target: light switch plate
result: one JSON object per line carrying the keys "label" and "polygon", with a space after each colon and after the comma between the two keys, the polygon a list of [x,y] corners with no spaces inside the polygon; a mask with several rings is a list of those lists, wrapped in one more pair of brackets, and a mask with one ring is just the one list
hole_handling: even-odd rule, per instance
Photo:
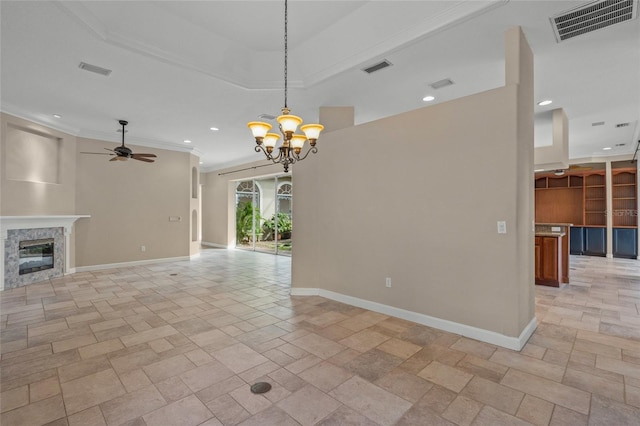
{"label": "light switch plate", "polygon": [[506,234],[507,232],[506,225],[506,221],[498,221],[497,224],[497,229],[499,234]]}

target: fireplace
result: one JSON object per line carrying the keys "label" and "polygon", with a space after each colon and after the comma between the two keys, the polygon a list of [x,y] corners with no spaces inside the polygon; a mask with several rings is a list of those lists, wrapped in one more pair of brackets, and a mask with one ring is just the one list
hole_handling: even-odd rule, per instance
{"label": "fireplace", "polygon": [[86,215],[53,215],[51,216],[0,216],[0,231],[3,241],[0,241],[0,262],[4,261],[0,268],[0,290],[12,289],[27,285],[61,277],[74,271],[71,264],[71,234],[73,225],[76,220],[91,217]]}
{"label": "fireplace", "polygon": [[50,238],[46,239],[19,241],[19,275],[22,275],[54,268],[54,238]]}

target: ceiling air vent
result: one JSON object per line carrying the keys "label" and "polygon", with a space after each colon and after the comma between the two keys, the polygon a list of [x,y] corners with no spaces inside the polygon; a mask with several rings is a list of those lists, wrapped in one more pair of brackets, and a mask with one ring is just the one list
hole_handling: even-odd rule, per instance
{"label": "ceiling air vent", "polygon": [[269,114],[263,114],[265,113],[261,114],[257,117],[266,120],[273,120],[277,117],[276,116]]}
{"label": "ceiling air vent", "polygon": [[112,71],[112,70],[107,69],[94,65],[82,62],[79,64],[79,68],[83,69],[84,70],[103,75],[104,76],[109,76]]}
{"label": "ceiling air vent", "polygon": [[455,84],[454,83],[452,80],[447,78],[448,79],[443,79],[430,84],[428,85],[434,89],[438,89],[451,85]]}
{"label": "ceiling air vent", "polygon": [[628,123],[620,123],[615,125],[616,128],[628,127],[631,124],[627,122]]}
{"label": "ceiling air vent", "polygon": [[594,122],[593,121],[592,126],[596,127],[594,126],[601,126],[605,124],[605,122],[604,121],[600,121],[598,122]]}
{"label": "ceiling air vent", "polygon": [[557,42],[563,41],[567,39],[591,32],[638,17],[637,16],[637,0],[599,0],[601,1],[591,2],[579,7],[564,12],[559,15],[553,16],[550,19]]}
{"label": "ceiling air vent", "polygon": [[380,70],[388,67],[392,65],[389,61],[385,60],[382,61],[366,68],[362,69],[365,72],[369,74],[373,73]]}

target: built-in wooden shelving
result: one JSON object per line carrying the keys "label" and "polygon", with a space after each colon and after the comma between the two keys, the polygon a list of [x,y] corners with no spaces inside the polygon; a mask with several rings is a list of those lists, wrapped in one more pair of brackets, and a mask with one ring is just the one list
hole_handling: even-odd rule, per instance
{"label": "built-in wooden shelving", "polygon": [[636,174],[631,171],[616,171],[612,177],[612,200],[613,204],[612,208],[613,222],[613,227],[637,227],[638,223],[637,218],[637,199]]}
{"label": "built-in wooden shelving", "polygon": [[613,214],[613,227],[627,227],[638,228],[638,213],[636,169],[625,168],[612,170],[612,196],[613,204],[611,213],[607,213],[605,170],[595,170],[572,172],[559,176],[552,174],[536,175],[535,181],[536,197],[536,222],[549,223],[572,223],[576,226],[595,227],[605,227],[607,223],[607,214]]}

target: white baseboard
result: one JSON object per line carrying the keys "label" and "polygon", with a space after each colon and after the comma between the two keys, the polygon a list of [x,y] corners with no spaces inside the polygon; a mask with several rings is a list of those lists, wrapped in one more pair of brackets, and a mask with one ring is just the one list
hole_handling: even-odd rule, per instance
{"label": "white baseboard", "polygon": [[83,272],[99,270],[106,269],[112,269],[129,267],[143,265],[181,261],[190,260],[190,256],[180,256],[182,257],[165,258],[136,261],[116,263],[97,265],[75,267],[75,272]]}
{"label": "white baseboard", "polygon": [[65,277],[66,275],[70,275],[76,273],[76,268],[69,268],[69,270],[64,272]]}
{"label": "white baseboard", "polygon": [[201,245],[206,246],[212,247],[219,248],[229,249],[230,247],[226,245],[215,243],[205,242],[201,242]]}
{"label": "white baseboard", "polygon": [[524,346],[537,327],[537,319],[533,318],[518,337],[507,336],[496,332],[454,322],[407,310],[330,291],[316,288],[291,288],[290,295],[295,296],[319,296],[347,304],[420,324],[441,330],[453,333],[509,349],[520,351]]}

